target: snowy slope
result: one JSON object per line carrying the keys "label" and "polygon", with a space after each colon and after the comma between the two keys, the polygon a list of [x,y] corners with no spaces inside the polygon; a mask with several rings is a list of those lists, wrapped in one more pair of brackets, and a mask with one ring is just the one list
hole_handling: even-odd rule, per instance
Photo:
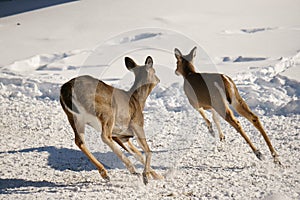
{"label": "snowy slope", "polygon": [[[70,3],[0,19],[0,40],[1,44],[0,79],[1,140],[0,151],[0,199],[185,199],[300,199],[300,125],[300,84],[299,73],[300,60],[299,45],[298,3],[291,0],[281,3],[272,1],[218,2],[219,8],[215,1],[207,2],[199,1],[193,6],[172,1],[156,2],[146,7],[144,3],[134,0],[135,8],[122,9],[129,6],[127,2],[115,1],[105,4],[101,1],[90,0]],[[142,64],[148,54],[154,58],[154,65],[161,82],[153,91],[147,100],[145,110],[145,130],[148,142],[153,152],[151,165],[166,178],[160,181],[150,180],[148,185],[144,186],[141,179],[130,174],[121,162],[100,139],[100,134],[91,128],[87,127],[86,138],[88,147],[99,160],[104,163],[111,178],[111,182],[106,182],[99,176],[98,172],[74,143],[74,136],[58,101],[60,86],[71,78],[83,74],[89,74],[117,87],[129,89],[133,82],[133,75],[124,67],[124,56],[130,56],[138,63]],[[183,80],[174,73],[176,61],[172,51],[176,46],[186,53],[194,46],[198,47],[195,63],[198,71],[226,73],[231,76],[243,97],[260,118],[274,146],[278,152],[284,167],[276,166],[261,135],[246,119],[238,117],[247,134],[264,155],[264,161],[258,160],[240,135],[225,122],[221,121],[226,137],[226,142],[221,142],[209,134],[203,120],[197,112],[191,108],[184,94],[182,86]],[[127,154],[141,173],[144,167],[133,158]],[[15,28],[15,22],[21,22],[19,26]],[[147,28],[152,25],[159,28]],[[169,7],[170,12],[164,12]]]}
{"label": "snowy slope", "polygon": [[[151,55],[154,59],[158,75],[161,79],[161,83],[151,95],[155,102],[147,101],[150,105],[156,102],[162,102],[163,106],[174,111],[171,107],[173,106],[175,110],[187,110],[189,106],[181,107],[188,102],[168,102],[169,96],[185,96],[179,83],[182,83],[182,77],[176,77],[174,72],[175,66],[175,62],[172,50],[174,41],[179,40],[183,41],[176,46],[187,48],[197,44],[190,40],[181,38],[183,36],[178,33],[167,30],[159,29],[140,29],[124,33],[111,39],[91,50],[75,50],[70,52],[38,55],[28,59],[15,62],[2,68],[1,71],[2,92],[8,97],[25,94],[31,97],[44,98],[49,98],[53,100],[58,100],[59,90],[59,85],[71,78],[80,75],[89,74],[106,82],[125,89],[129,89],[133,82],[133,76],[124,66],[123,56],[130,56],[142,63],[146,55]],[[232,77],[236,83],[242,95],[246,100],[252,109],[257,109],[256,111],[266,115],[281,114],[279,115],[300,114],[299,99],[300,90],[298,81],[289,78],[283,75],[288,70],[297,69],[300,64],[300,52],[295,55],[290,57],[283,57],[275,61],[272,65],[261,67],[255,67],[256,62],[261,61],[257,59],[243,58],[241,55],[237,58],[225,58],[219,65],[228,65],[237,66],[243,63],[251,62],[254,66],[245,71],[235,73]],[[218,72],[217,66],[211,60],[205,51],[198,46],[198,50],[195,64],[198,71],[207,72]]]}
{"label": "snowy slope", "polygon": [[[268,197],[294,199],[299,198],[299,125],[299,83],[280,74],[286,70],[295,67],[299,64],[299,54],[288,58],[283,58],[274,65],[261,68],[252,68],[247,71],[238,73],[233,77],[242,95],[253,109],[259,113],[272,141],[277,149],[286,168],[277,167],[273,163],[266,146],[257,132],[245,119],[239,119],[247,132],[265,155],[266,161],[258,161],[240,136],[226,124],[222,123],[227,139],[227,143],[221,143],[215,138],[211,137],[198,113],[191,108],[182,90],[182,83],[175,80],[160,84],[150,95],[145,108],[146,132],[153,154],[152,165],[166,177],[164,181],[151,181],[148,186],[143,186],[142,181],[130,174],[107,146],[101,142],[100,135],[90,128],[87,131],[86,139],[90,149],[106,166],[112,179],[111,183],[107,183],[102,180],[95,169],[73,143],[73,134],[59,105],[58,98],[60,85],[71,77],[79,74],[90,73],[96,76],[99,71],[89,65],[85,65],[92,51],[85,50],[62,53],[38,55],[23,61],[18,61],[1,69],[0,86],[1,109],[3,114],[1,125],[5,143],[0,150],[1,160],[1,192],[3,198],[44,198],[45,196],[55,198],[77,198],[150,199],[173,198],[188,199],[193,197],[206,199],[217,198],[224,199],[261,198]],[[113,64],[106,66],[102,77],[107,83],[121,87],[128,88],[133,81],[126,71],[113,79],[109,78],[112,72],[108,69],[116,67],[124,68],[121,56],[113,63],[121,63],[118,67]],[[156,68],[163,67],[168,71],[157,72],[159,77],[175,76],[174,72],[164,64],[157,63]],[[140,171],[143,167],[132,158]],[[170,52],[169,59],[174,59]],[[152,39],[152,43],[160,38]],[[142,52],[134,52],[137,56]],[[131,45],[137,45],[130,40]]]}

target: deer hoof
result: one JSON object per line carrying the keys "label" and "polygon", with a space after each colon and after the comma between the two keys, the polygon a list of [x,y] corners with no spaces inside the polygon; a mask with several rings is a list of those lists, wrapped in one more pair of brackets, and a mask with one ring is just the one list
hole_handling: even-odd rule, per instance
{"label": "deer hoof", "polygon": [[276,165],[283,166],[278,157],[274,157],[274,162]]}
{"label": "deer hoof", "polygon": [[224,135],[220,135],[220,137],[219,137],[221,142],[225,142],[225,136]]}
{"label": "deer hoof", "polygon": [[133,173],[132,174],[136,176],[141,177],[141,173],[135,172]]}
{"label": "deer hoof", "polygon": [[148,178],[147,173],[143,172],[142,176],[143,174],[143,182],[146,186],[148,183]]}
{"label": "deer hoof", "polygon": [[209,125],[207,126],[209,133],[214,134],[214,132],[212,126],[213,125]]}
{"label": "deer hoof", "polygon": [[254,152],[256,156],[259,160],[263,160],[263,156],[261,152],[258,150],[257,150]]}
{"label": "deer hoof", "polygon": [[104,180],[108,182],[110,181],[110,177],[108,176],[107,176],[103,178],[105,179]]}
{"label": "deer hoof", "polygon": [[212,126],[208,126],[208,131],[212,137],[215,137],[215,133],[213,129],[212,130]]}
{"label": "deer hoof", "polygon": [[110,178],[107,174],[106,170],[99,170],[99,172],[102,178],[107,181],[110,181]]}

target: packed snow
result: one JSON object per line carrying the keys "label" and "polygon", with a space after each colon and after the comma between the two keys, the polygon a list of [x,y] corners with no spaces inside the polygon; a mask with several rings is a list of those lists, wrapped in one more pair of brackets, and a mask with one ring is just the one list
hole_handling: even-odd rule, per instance
{"label": "packed snow", "polygon": [[[0,181],[0,199],[159,199],[300,199],[300,82],[299,75],[300,59],[299,44],[288,43],[282,51],[275,49],[269,54],[259,50],[256,54],[254,49],[265,48],[258,44],[262,39],[276,41],[277,37],[289,31],[289,35],[299,34],[299,27],[295,29],[292,23],[286,28],[280,24],[267,23],[263,25],[248,21],[249,27],[241,21],[239,25],[223,26],[222,20],[217,31],[209,25],[206,33],[201,33],[201,37],[207,36],[212,45],[203,47],[195,32],[185,33],[196,18],[209,17],[212,21],[227,13],[238,16],[232,2],[224,5],[228,10],[213,10],[213,4],[207,3],[207,8],[201,8],[203,12],[189,16],[185,13],[179,12],[173,15],[163,16],[159,9],[137,20],[137,23],[150,21],[161,28],[140,27],[126,31],[118,20],[132,19],[121,14],[104,23],[120,23],[123,30],[120,34],[113,28],[100,33],[103,37],[114,31],[114,36],[95,41],[93,46],[90,41],[79,41],[81,48],[69,42],[63,42],[72,49],[49,47],[54,52],[44,51],[42,46],[38,47],[39,53],[33,51],[30,57],[24,47],[9,55],[5,53],[0,68],[0,108],[1,112]],[[152,55],[157,75],[161,81],[148,97],[144,111],[146,137],[153,154],[151,164],[155,170],[164,176],[164,180],[150,180],[148,185],[144,185],[140,178],[129,173],[123,164],[101,140],[100,134],[88,126],[85,137],[89,150],[105,165],[111,179],[108,183],[101,178],[97,170],[75,144],[74,135],[59,102],[59,92],[61,84],[78,75],[88,74],[100,79],[113,86],[124,89],[129,89],[133,82],[134,75],[125,68],[124,57],[129,56],[142,65],[148,55]],[[259,117],[280,157],[283,166],[275,165],[263,138],[251,123],[244,118],[237,116],[247,134],[264,155],[264,161],[258,160],[242,137],[224,121],[220,121],[227,141],[221,143],[217,136],[213,137],[209,133],[203,119],[190,105],[183,91],[183,79],[175,75],[176,62],[173,52],[175,46],[187,54],[194,46],[198,47],[195,64],[198,71],[227,73],[235,82],[241,95],[252,109]],[[84,2],[79,1],[8,17],[0,18],[0,34],[9,39],[7,32],[14,21],[23,19],[20,25],[33,23],[32,18],[49,15],[55,17],[62,13],[64,7],[69,14],[85,7],[84,13],[100,4],[96,1]],[[233,50],[213,51],[225,39],[224,45],[233,42]],[[250,44],[254,39],[256,47],[250,48],[248,52],[242,49],[247,37]],[[131,156],[126,153],[141,173],[144,167]],[[35,47],[46,42],[27,38]],[[217,42],[209,37],[209,30],[217,35]],[[147,8],[135,1],[138,10]],[[35,30],[26,29],[25,38]],[[254,20],[259,23],[261,10]],[[106,14],[108,4],[101,8]],[[285,11],[278,15],[279,23]],[[266,9],[265,13],[272,13],[272,8]],[[184,25],[179,25],[182,20],[189,21]],[[256,10],[251,2],[250,10]],[[11,42],[13,47],[18,38]],[[85,27],[92,26],[89,21]],[[296,8],[283,3],[281,5]],[[209,53],[204,49],[208,49],[214,53]],[[120,0],[120,7],[125,6]],[[90,31],[99,30],[93,27]],[[82,25],[84,20],[77,22]],[[54,22],[48,19],[52,26]],[[300,39],[294,38],[295,43]],[[207,112],[210,119],[212,114]],[[179,9],[181,5],[174,5]],[[281,9],[276,6],[275,11]],[[205,26],[201,21],[201,28]],[[175,4],[172,0],[167,2]]]}

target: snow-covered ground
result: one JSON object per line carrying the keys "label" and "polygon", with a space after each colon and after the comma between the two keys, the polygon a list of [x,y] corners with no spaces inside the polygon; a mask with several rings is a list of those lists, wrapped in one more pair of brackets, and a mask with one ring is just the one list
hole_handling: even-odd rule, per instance
{"label": "snow-covered ground", "polygon": [[[0,124],[1,132],[0,161],[0,199],[150,199],[300,199],[300,83],[299,72],[300,62],[300,42],[299,31],[300,3],[291,0],[282,2],[266,1],[208,1],[183,2],[171,1],[154,1],[149,5],[139,1],[112,1],[108,3],[94,0],[72,2],[16,15],[0,18],[0,103],[1,117]],[[90,74],[114,86],[127,89],[132,85],[133,75],[125,69],[124,56],[131,56],[139,65],[143,63],[148,54],[154,58],[154,66],[161,81],[148,98],[145,109],[145,129],[148,142],[153,152],[152,166],[166,178],[160,181],[151,180],[147,186],[143,185],[142,180],[130,174],[123,164],[101,140],[100,135],[91,128],[87,128],[86,137],[88,147],[99,160],[105,164],[111,178],[111,182],[105,182],[94,167],[74,143],[74,135],[59,104],[59,89],[62,84],[73,77],[84,74]],[[175,76],[175,58],[173,54],[174,47],[178,47],[184,53],[188,53],[194,45],[198,47],[196,62],[198,71],[220,72],[230,75],[236,83],[242,96],[259,116],[274,146],[280,155],[280,159],[284,167],[274,165],[270,154],[261,135],[246,119],[238,117],[244,129],[264,155],[264,161],[258,160],[243,139],[233,128],[222,120],[222,126],[227,139],[223,143],[209,134],[202,118],[189,104],[182,89],[182,77]],[[144,168],[132,157],[128,155],[140,172]]]}

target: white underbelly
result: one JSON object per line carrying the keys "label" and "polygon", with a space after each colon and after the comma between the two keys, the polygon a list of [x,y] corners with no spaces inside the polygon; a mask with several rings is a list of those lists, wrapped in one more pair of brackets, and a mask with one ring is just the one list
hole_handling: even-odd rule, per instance
{"label": "white underbelly", "polygon": [[90,125],[91,126],[99,132],[103,131],[102,130],[102,126],[99,119],[95,116],[91,114],[87,113],[85,113],[84,116],[86,124]]}
{"label": "white underbelly", "polygon": [[[73,102],[77,108],[79,112],[79,114],[73,112],[74,116],[75,114],[77,118],[85,124],[87,124],[94,128],[96,131],[101,132],[102,132],[102,127],[101,122],[98,117],[86,111],[84,107],[78,102],[73,100]],[[128,130],[129,119],[123,120],[125,119],[122,120],[118,119],[120,120],[115,120],[115,123],[113,128],[112,129],[112,136],[118,137],[121,136],[133,136],[133,132]],[[122,116],[117,116],[120,118],[122,118]],[[125,124],[124,122],[125,120]]]}
{"label": "white underbelly", "polygon": [[79,115],[78,113],[74,113],[78,119],[79,120],[83,122],[85,124],[87,124],[91,126],[99,132],[102,130],[102,126],[100,121],[95,115],[91,114],[85,110],[85,109],[79,102],[74,99],[73,100],[73,105],[74,103],[79,112]]}

